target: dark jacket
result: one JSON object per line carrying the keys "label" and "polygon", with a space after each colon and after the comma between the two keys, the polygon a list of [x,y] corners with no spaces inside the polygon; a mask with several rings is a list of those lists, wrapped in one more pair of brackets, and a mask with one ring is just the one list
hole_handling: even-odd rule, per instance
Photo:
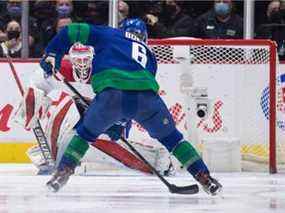
{"label": "dark jacket", "polygon": [[165,38],[169,37],[188,36],[192,36],[192,33],[194,25],[194,20],[189,16],[182,12],[179,12],[172,20],[169,16],[167,22],[159,21],[157,23],[152,26],[148,26],[149,37],[154,38]]}
{"label": "dark jacket", "polygon": [[257,29],[255,38],[260,39],[270,39],[276,42],[278,51],[279,59],[284,60],[285,60],[285,23],[283,23],[285,21],[280,22],[282,23],[272,23],[269,22],[265,24],[260,25]]}
{"label": "dark jacket", "polygon": [[241,17],[236,14],[232,13],[230,19],[226,22],[224,23],[219,21],[216,17],[214,10],[211,10],[204,14],[203,14],[196,19],[195,26],[195,31],[194,36],[200,38],[222,39],[239,39],[243,38],[243,21]]}

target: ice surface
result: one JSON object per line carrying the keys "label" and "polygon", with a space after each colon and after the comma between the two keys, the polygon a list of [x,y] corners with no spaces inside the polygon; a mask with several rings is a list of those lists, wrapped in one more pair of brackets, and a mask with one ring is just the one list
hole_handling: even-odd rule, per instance
{"label": "ice surface", "polygon": [[[0,165],[0,213],[78,213],[164,213],[196,213],[200,212],[223,213],[265,213],[269,212],[280,213],[285,213],[285,174],[272,175],[261,173],[260,174],[254,173],[220,173],[214,174],[224,186],[224,191],[222,196],[216,197],[212,197],[206,194],[202,191],[196,195],[180,195],[170,194],[163,184],[156,177],[150,176],[146,176],[139,173],[127,172],[124,176],[122,172],[98,172],[96,176],[73,176],[66,186],[59,193],[52,193],[47,191],[45,184],[50,176],[34,176],[31,166],[17,167],[13,165]],[[178,185],[186,185],[194,183],[194,180],[188,176],[180,176],[168,178],[169,181]]]}

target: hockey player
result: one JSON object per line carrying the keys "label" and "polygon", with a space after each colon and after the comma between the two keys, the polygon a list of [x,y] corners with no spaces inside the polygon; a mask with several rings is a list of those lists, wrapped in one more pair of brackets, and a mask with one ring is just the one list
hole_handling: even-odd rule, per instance
{"label": "hockey player", "polygon": [[[58,163],[61,153],[69,139],[74,133],[73,128],[80,118],[80,113],[82,114],[85,110],[79,99],[70,96],[68,91],[62,90],[66,87],[59,81],[52,78],[47,81],[43,78],[42,71],[35,70],[32,81],[28,89],[24,92],[24,97],[18,109],[14,120],[21,124],[27,129],[33,128],[33,124],[38,119],[42,122],[47,140],[51,151],[52,158]],[[116,142],[123,133],[127,137],[132,122],[125,123],[119,122],[104,132],[104,136],[91,143],[91,145],[97,149],[90,152],[100,158],[100,156],[108,161],[106,154],[110,157],[110,162],[105,163],[115,162],[114,159],[127,167],[147,173],[152,173],[147,165],[133,154],[129,149],[121,145],[120,141]],[[95,96],[91,90],[90,85],[90,80],[94,50],[91,46],[87,46],[77,42],[72,45],[68,53],[61,62],[60,73],[79,90],[83,92],[89,98]],[[155,162],[157,157],[162,161],[164,158],[163,164],[155,164],[157,170],[162,174],[168,175],[172,170],[172,163],[168,155],[162,147],[153,148],[147,147],[138,142],[133,144],[142,152],[147,154],[149,160],[151,159]],[[38,175],[52,174],[54,167],[52,162],[47,161],[44,157],[40,148],[37,144],[28,149],[27,154],[34,166],[38,168]],[[98,148],[101,152],[96,152]],[[86,168],[83,171],[88,172]]]}
{"label": "hockey player", "polygon": [[[70,98],[69,94],[60,87],[61,83],[54,79],[50,79],[47,81],[39,74],[39,70],[36,70],[32,78],[29,86],[24,93],[24,97],[18,108],[14,120],[23,125],[27,129],[32,129],[37,119],[44,120],[45,126],[52,127],[56,124],[59,131],[55,134],[55,130],[49,130],[45,132],[47,140],[51,148],[53,160],[56,160],[57,150],[60,145],[61,141],[53,141],[56,139],[60,138],[61,135],[67,131],[60,131],[60,125],[63,120],[68,120],[64,117],[73,116],[68,114],[73,107],[69,107],[69,110],[65,110],[65,113],[59,111],[65,106],[61,104]],[[91,70],[94,51],[93,47],[89,46],[85,46],[79,43],[75,43],[70,49],[67,56],[61,62],[61,66],[60,73],[70,82],[75,82],[77,88],[81,88],[85,89],[89,86],[85,85],[90,82]],[[46,174],[53,170],[53,165],[45,160],[38,145],[35,145],[27,150],[27,155],[35,166],[39,169],[38,174]],[[58,93],[59,100],[55,100],[50,94],[55,92]],[[57,133],[58,137],[54,137]],[[64,118],[59,120],[59,117]]]}
{"label": "hockey player", "polygon": [[79,41],[84,44],[93,46],[96,54],[93,61],[91,84],[96,97],[92,101],[84,116],[76,126],[77,135],[72,138],[62,157],[55,173],[47,185],[52,191],[57,191],[66,183],[83,156],[89,148],[88,141],[94,141],[99,135],[110,127],[114,123],[122,119],[135,120],[147,130],[151,137],[155,138],[166,147],[201,185],[206,192],[212,195],[216,195],[221,190],[222,186],[218,181],[211,177],[207,167],[192,145],[184,139],[182,134],[176,129],[174,121],[165,104],[157,93],[159,86],[155,78],[157,67],[156,57],[146,45],[147,37],[147,33],[145,23],[139,19],[126,19],[118,30],[110,27],[90,25],[83,23],[76,23],[69,25],[60,31],[52,40],[48,45],[42,58],[40,64],[46,75],[52,75],[52,73],[59,69],[61,58],[68,50],[72,44]]}

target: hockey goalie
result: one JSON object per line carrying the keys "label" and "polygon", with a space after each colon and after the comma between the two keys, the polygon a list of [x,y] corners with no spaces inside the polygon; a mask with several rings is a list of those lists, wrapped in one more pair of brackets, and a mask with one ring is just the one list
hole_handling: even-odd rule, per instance
{"label": "hockey goalie", "polygon": [[[42,123],[45,134],[50,147],[51,155],[54,162],[49,162],[45,159],[39,146],[35,145],[28,150],[27,154],[34,165],[39,169],[38,174],[50,174],[60,158],[74,133],[73,129],[84,114],[86,107],[78,98],[72,96],[72,92],[65,88],[59,80],[52,77],[46,79],[38,74],[43,71],[35,71],[35,75],[29,87],[26,89],[24,97],[15,115],[15,120],[27,129],[33,129],[38,119]],[[94,169],[92,165],[100,163],[104,165],[108,164],[109,167],[119,167],[123,165],[127,167],[147,173],[151,173],[150,169],[126,147],[119,140],[121,136],[127,137],[132,125],[132,121],[122,121],[115,124],[111,127],[94,142],[90,144],[94,147],[89,150],[87,156],[82,161],[82,168],[78,171],[86,173]],[[70,82],[86,97],[93,99],[90,84],[89,86],[94,51],[92,47],[83,45],[79,43],[75,43],[70,49],[68,54],[61,62],[60,73]],[[142,153],[161,174],[167,175],[174,171],[169,154],[164,147],[147,146],[137,141],[130,143]]]}

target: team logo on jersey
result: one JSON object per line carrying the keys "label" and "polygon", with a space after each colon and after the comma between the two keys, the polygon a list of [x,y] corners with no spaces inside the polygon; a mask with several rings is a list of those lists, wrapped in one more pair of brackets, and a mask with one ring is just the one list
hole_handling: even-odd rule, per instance
{"label": "team logo on jersey", "polygon": [[[285,131],[285,76],[284,74],[282,75],[277,77],[277,92],[276,103],[277,125],[280,130]],[[264,89],[263,89],[260,101],[260,104],[264,115],[266,119],[269,119],[269,88],[268,86]]]}

